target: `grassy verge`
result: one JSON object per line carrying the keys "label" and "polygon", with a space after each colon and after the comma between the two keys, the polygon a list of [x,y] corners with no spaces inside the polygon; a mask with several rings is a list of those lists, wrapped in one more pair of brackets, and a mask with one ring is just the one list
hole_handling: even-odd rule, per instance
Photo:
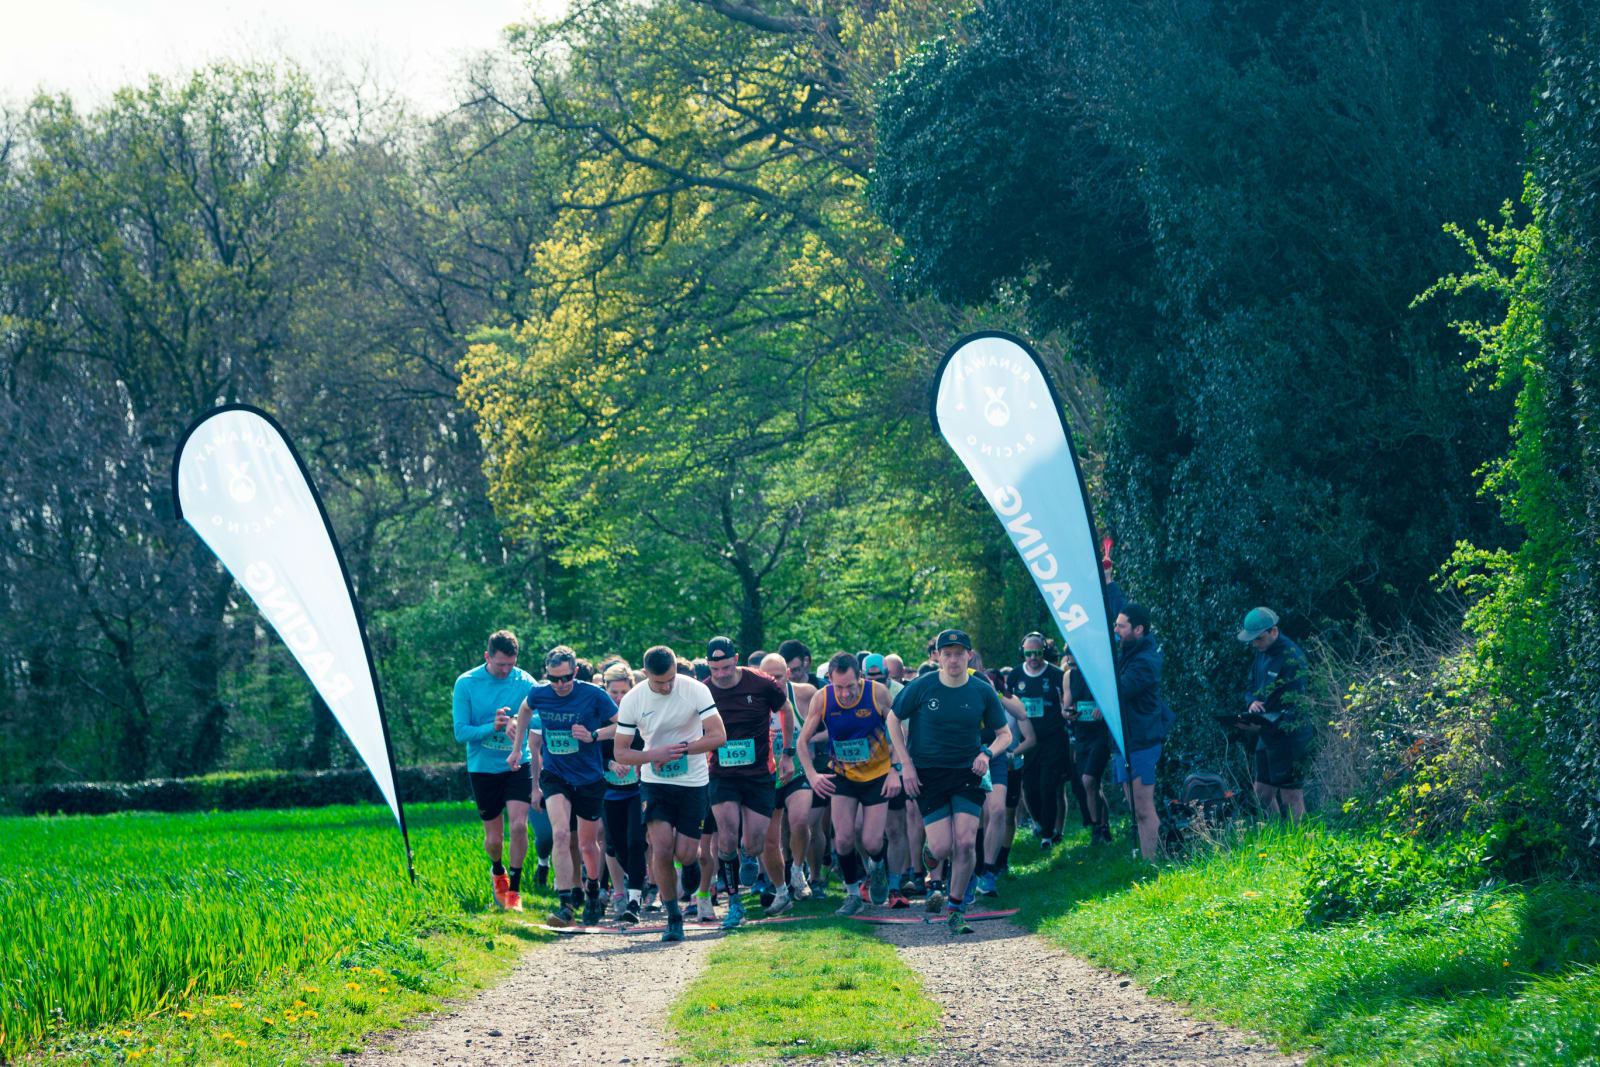
{"label": "grassy verge", "polygon": [[1091,960],[1132,974],[1154,993],[1187,1004],[1193,1013],[1258,1030],[1286,1047],[1313,1050],[1313,1064],[1595,1064],[1600,1049],[1600,890],[1571,883],[1495,887],[1440,897],[1392,913],[1364,915],[1353,921],[1311,928],[1302,921],[1308,861],[1326,827],[1298,830],[1260,829],[1157,872],[1128,860],[1128,845],[1089,847],[1086,837],[1041,859],[1031,843],[1022,844],[999,904],[1021,907],[1020,919],[1047,939]]}
{"label": "grassy verge", "polygon": [[[437,1006],[442,999],[487,984],[510,967],[524,946],[548,937],[518,920],[492,912],[478,821],[462,804],[409,809],[419,880],[414,887],[406,879],[394,824],[385,810],[367,807],[247,813],[12,819],[0,821],[7,848],[0,874],[0,974],[7,994],[0,1006],[0,1061],[268,1064],[316,1062],[360,1046],[365,1036]],[[550,905],[549,899],[531,898],[530,910]]]}
{"label": "grassy verge", "polygon": [[706,1064],[843,1053],[902,1054],[923,1051],[919,1039],[939,1023],[940,1009],[923,992],[918,977],[899,959],[895,949],[854,922],[820,921],[804,924],[750,928],[727,939],[711,952],[706,969],[675,1003],[669,1016],[674,1038],[688,1060]]}

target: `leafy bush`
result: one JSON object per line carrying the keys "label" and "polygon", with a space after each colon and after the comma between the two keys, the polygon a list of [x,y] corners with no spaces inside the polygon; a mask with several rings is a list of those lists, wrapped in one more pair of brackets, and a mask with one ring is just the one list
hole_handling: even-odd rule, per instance
{"label": "leafy bush", "polygon": [[[257,771],[221,773],[194,778],[156,779],[129,783],[107,782],[62,783],[13,789],[10,804],[22,814],[65,814],[98,815],[134,810],[169,812],[323,807],[338,804],[383,803],[383,798],[368,771],[364,767],[318,772]],[[398,774],[399,795],[407,803],[469,800],[472,794],[463,763],[441,763],[400,768]]]}
{"label": "leafy bush", "polygon": [[1488,881],[1482,842],[1460,839],[1443,846],[1437,843],[1424,847],[1409,837],[1387,834],[1371,839],[1325,837],[1316,842],[1303,861],[1302,869],[1305,876],[1304,915],[1306,926],[1349,921],[1370,914],[1385,914],[1400,911],[1416,904],[1432,901],[1452,892],[1475,888]]}

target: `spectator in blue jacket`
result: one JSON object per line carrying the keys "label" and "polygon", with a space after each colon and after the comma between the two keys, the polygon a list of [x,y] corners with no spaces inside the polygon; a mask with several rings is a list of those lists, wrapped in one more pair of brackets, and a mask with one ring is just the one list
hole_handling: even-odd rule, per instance
{"label": "spectator in blue jacket", "polygon": [[1159,820],[1155,805],[1155,769],[1175,716],[1161,695],[1162,654],[1150,633],[1151,619],[1147,608],[1129,602],[1116,617],[1115,630],[1119,639],[1117,670],[1124,747],[1113,761],[1114,780],[1123,784],[1138,824],[1141,852],[1146,861],[1155,859],[1159,842]]}

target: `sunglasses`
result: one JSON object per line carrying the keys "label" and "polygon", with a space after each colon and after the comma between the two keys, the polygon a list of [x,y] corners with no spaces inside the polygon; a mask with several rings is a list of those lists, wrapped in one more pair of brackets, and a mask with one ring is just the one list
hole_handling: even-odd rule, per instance
{"label": "sunglasses", "polygon": [[1021,654],[1025,658],[1043,658],[1046,654],[1045,650],[1041,649],[1035,650],[1022,650]]}
{"label": "sunglasses", "polygon": [[885,677],[884,671],[867,671],[867,677],[873,679],[881,679]]}
{"label": "sunglasses", "polygon": [[576,676],[574,672],[559,676],[553,675],[547,675],[547,680],[552,684],[559,684],[570,683],[574,681]]}

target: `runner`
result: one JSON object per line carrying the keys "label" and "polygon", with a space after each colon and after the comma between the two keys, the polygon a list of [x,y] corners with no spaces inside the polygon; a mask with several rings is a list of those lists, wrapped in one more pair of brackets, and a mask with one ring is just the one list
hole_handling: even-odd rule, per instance
{"label": "runner", "polygon": [[[854,915],[862,909],[861,886],[863,878],[856,850],[859,841],[869,860],[871,903],[883,905],[888,897],[885,829],[888,798],[900,790],[899,776],[890,772],[891,757],[884,716],[890,704],[886,688],[880,683],[864,681],[854,655],[840,652],[828,662],[828,684],[814,696],[796,747],[814,794],[829,799],[837,855],[846,886],[845,901],[835,914]],[[818,773],[809,747],[815,733],[825,726],[831,744],[830,774]],[[860,836],[857,831],[857,808],[863,809]]]}
{"label": "runner", "polygon": [[1104,773],[1110,761],[1111,745],[1109,729],[1084,677],[1071,653],[1067,652],[1060,661],[1067,690],[1067,719],[1071,722],[1074,763],[1081,780],[1086,815],[1091,825],[1090,844],[1111,844],[1112,838],[1108,823],[1108,808],[1102,785]]}
{"label": "runner", "polygon": [[[810,819],[813,793],[797,758],[798,739],[804,718],[797,709],[808,709],[816,691],[807,681],[790,681],[788,665],[780,654],[770,652],[759,666],[763,672],[783,682],[790,714],[787,731],[780,742],[781,753],[778,761],[775,820],[786,821],[790,861],[786,880],[790,901],[810,899],[812,893],[806,871],[811,836]],[[782,834],[768,831],[768,856],[777,853],[778,866],[781,871]],[[779,913],[769,906],[769,914]]]}
{"label": "runner", "polygon": [[[705,755],[726,741],[725,729],[707,685],[678,672],[676,656],[670,648],[656,645],[644,654],[645,683],[627,692],[618,713],[616,761],[640,767],[644,819],[656,881],[669,919],[662,941],[675,942],[684,940],[683,916],[679,905],[675,862],[682,863],[686,890],[697,890],[700,873],[696,862],[702,825],[706,816],[709,773]],[[631,748],[633,735],[642,737],[643,750]]]}
{"label": "runner", "polygon": [[[646,848],[638,767],[616,761],[614,754],[616,723],[599,731],[607,786],[604,798],[603,817],[606,833],[608,866],[614,865],[612,872],[613,885],[619,890],[625,884],[625,897],[614,896],[613,918],[630,923],[640,922],[646,875]],[[631,672],[626,663],[616,662],[607,666],[602,676],[607,694],[618,705],[633,685]],[[632,747],[639,748],[642,742],[636,733]]]}
{"label": "runner", "polygon": [[1021,782],[1030,812],[1039,828],[1039,846],[1046,854],[1059,844],[1063,832],[1066,812],[1060,802],[1063,782],[1074,782],[1076,795],[1083,790],[1072,757],[1072,749],[1063,704],[1067,689],[1063,672],[1050,662],[1050,650],[1043,634],[1033,631],[1024,637],[1021,647],[1022,667],[1011,672],[1009,680],[1012,695],[1020,699],[1037,740],[1036,748],[1027,759]]}
{"label": "runner", "polygon": [[[496,907],[521,912],[520,879],[528,848],[528,828],[533,779],[527,769],[507,770],[506,755],[514,746],[507,730],[513,713],[534,683],[530,674],[516,667],[519,650],[517,637],[506,629],[490,634],[482,664],[460,675],[454,684],[452,703],[453,730],[456,741],[466,745],[467,768],[484,834],[484,847],[491,864],[491,890]],[[511,829],[509,856],[503,856],[506,821]],[[526,745],[517,745],[525,759]]]}
{"label": "runner", "polygon": [[[764,855],[768,829],[776,803],[776,763],[772,750],[771,716],[778,713],[785,734],[792,717],[783,688],[763,672],[739,665],[736,647],[730,638],[718,636],[707,642],[706,660],[710,670],[709,688],[726,729],[727,739],[712,755],[710,797],[718,828],[718,867],[729,901],[723,929],[734,929],[742,923],[745,913],[741,893],[740,845],[748,856]],[[792,906],[781,868],[767,870],[769,880],[778,888],[770,914],[776,914]]]}
{"label": "runner", "polygon": [[[580,900],[583,904],[582,923],[590,926],[601,918],[600,888],[601,860],[598,833],[605,791],[604,768],[597,732],[616,718],[617,708],[603,688],[577,679],[577,657],[570,647],[557,644],[545,657],[546,684],[532,687],[521,703],[514,728],[516,737],[538,736],[541,742],[531,750],[531,768],[536,780],[532,803],[547,807],[552,827],[558,908],[546,921],[553,926],[571,926]],[[586,882],[579,889],[577,864],[571,851],[574,825]],[[522,757],[519,749],[506,758],[507,766],[516,769]]]}
{"label": "runner", "polygon": [[[887,787],[904,787],[920,802],[928,847],[937,862],[950,858],[949,899],[951,903],[950,930],[956,934],[970,933],[962,902],[975,863],[974,846],[984,799],[984,781],[992,758],[1010,744],[1010,732],[999,696],[990,685],[973,681],[966,668],[971,655],[971,640],[962,630],[943,630],[934,641],[940,669],[906,685],[887,721],[895,757]],[[937,914],[945,896],[937,884],[929,883],[927,910]],[[995,739],[987,749],[980,744],[980,733],[985,726],[995,729]]]}

